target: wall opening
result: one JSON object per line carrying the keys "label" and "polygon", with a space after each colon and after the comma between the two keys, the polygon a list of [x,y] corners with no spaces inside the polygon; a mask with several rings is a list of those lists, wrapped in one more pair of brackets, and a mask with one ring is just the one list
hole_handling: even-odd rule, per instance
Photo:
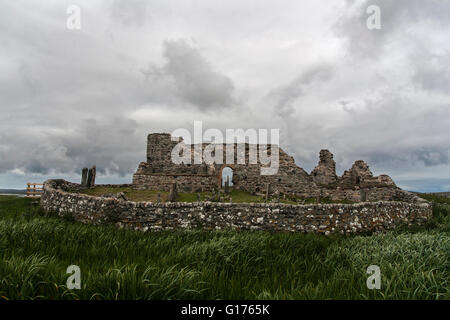
{"label": "wall opening", "polygon": [[221,178],[221,186],[224,187],[228,177],[229,180],[229,185],[230,187],[233,186],[232,177],[233,179],[233,169],[230,167],[225,167],[222,169]]}

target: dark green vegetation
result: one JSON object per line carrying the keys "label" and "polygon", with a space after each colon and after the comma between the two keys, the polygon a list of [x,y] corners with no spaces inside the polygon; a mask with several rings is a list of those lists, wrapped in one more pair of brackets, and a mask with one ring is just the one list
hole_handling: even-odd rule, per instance
{"label": "dark green vegetation", "polygon": [[[121,187],[115,188],[109,187],[97,186],[95,187],[72,192],[78,192],[89,195],[100,196],[107,194],[116,194],[120,192],[124,193],[128,200],[133,201],[146,201],[157,202],[157,194],[160,193],[161,201],[166,202],[169,196],[169,192],[150,190],[136,190],[129,187]],[[264,202],[264,198],[260,196],[252,195],[244,191],[232,190],[229,195],[234,203],[245,202],[252,202],[257,203]],[[179,192],[177,196],[177,202],[193,202],[197,201],[197,193],[187,193]],[[217,201],[217,194],[215,194],[216,198],[211,192],[203,192],[199,193],[201,201],[211,200],[212,201]],[[221,195],[223,201],[225,196],[229,202],[229,197],[222,192]]]}
{"label": "dark green vegetation", "polygon": [[441,195],[438,193],[423,193],[425,194],[420,194],[420,198],[421,197],[429,201],[431,201],[435,203],[447,204],[450,205],[450,197],[448,196]]}
{"label": "dark green vegetation", "polygon": [[[144,233],[82,224],[46,215],[28,199],[12,197],[0,197],[0,298],[5,299],[400,299],[450,299],[450,208],[449,204],[435,203],[433,220],[424,226],[377,235],[363,236],[321,236],[309,234],[222,231],[218,232],[200,231]],[[381,290],[368,290],[366,286],[366,267],[374,264],[381,267]],[[82,290],[68,290],[66,268],[73,263],[81,268]]]}
{"label": "dark green vegetation", "polygon": [[[68,191],[76,193],[79,192],[85,194],[95,196],[100,196],[110,194],[116,194],[120,192],[124,193],[128,200],[133,201],[147,201],[156,202],[158,193],[162,202],[166,202],[169,197],[169,192],[150,190],[137,190],[130,187],[111,187],[97,186],[95,187],[78,191],[76,190]],[[242,190],[234,190],[236,189],[230,191],[229,195],[221,191],[221,202],[229,202],[231,198],[233,203],[265,203],[265,197],[258,195],[254,195]],[[290,195],[280,195],[279,202],[289,204],[310,204],[317,203],[317,199],[313,198],[306,199]],[[177,196],[176,202],[193,202],[197,201],[197,193],[186,193],[180,192]],[[217,193],[207,192],[198,193],[201,201],[218,201]],[[319,203],[353,203],[350,201],[332,201],[327,198],[321,198]],[[273,196],[268,201],[278,201],[277,197]]]}

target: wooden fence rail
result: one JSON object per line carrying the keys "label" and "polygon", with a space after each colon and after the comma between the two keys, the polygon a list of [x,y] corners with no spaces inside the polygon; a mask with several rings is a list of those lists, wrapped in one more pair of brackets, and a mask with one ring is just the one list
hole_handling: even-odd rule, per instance
{"label": "wooden fence rail", "polygon": [[26,197],[31,198],[40,198],[43,192],[43,184],[41,183],[27,183],[27,186]]}

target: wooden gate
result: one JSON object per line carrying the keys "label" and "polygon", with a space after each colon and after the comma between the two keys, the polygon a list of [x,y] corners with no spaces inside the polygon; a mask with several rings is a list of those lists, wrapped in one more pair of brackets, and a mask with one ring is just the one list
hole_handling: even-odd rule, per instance
{"label": "wooden gate", "polygon": [[43,184],[39,183],[27,183],[27,186],[26,197],[31,198],[40,198],[43,192]]}

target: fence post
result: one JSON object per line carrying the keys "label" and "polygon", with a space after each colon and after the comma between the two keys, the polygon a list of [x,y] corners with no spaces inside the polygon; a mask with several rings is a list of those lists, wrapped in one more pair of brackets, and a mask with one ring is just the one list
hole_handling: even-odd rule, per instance
{"label": "fence post", "polygon": [[266,190],[265,201],[268,202],[269,195],[270,191],[270,183],[267,183]]}

